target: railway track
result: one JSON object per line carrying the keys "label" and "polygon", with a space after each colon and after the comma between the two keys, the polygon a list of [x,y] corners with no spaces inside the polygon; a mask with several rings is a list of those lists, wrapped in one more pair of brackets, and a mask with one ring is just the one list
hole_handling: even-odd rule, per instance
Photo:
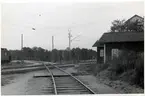
{"label": "railway track", "polygon": [[[37,65],[23,66],[18,66],[14,67],[16,66],[6,67],[1,68],[1,73],[2,75],[9,74],[22,73],[24,73],[38,70],[44,70],[45,68],[43,64],[39,64],[41,65]],[[75,65],[73,64],[64,65],[64,64],[59,65],[61,64],[57,65],[57,66],[62,67],[72,67]],[[52,68],[54,66],[47,65],[51,67],[48,68]]]}
{"label": "railway track", "polygon": [[77,78],[75,77],[71,74],[56,66],[52,64],[49,64],[54,67],[59,71],[63,73],[63,75],[59,75],[59,76],[54,74],[49,68],[49,66],[48,66],[44,64],[44,65],[48,72],[51,76],[52,85],[51,89],[50,86],[47,91],[48,91],[56,95],[59,94],[94,94],[96,93],[92,90],[81,81]]}

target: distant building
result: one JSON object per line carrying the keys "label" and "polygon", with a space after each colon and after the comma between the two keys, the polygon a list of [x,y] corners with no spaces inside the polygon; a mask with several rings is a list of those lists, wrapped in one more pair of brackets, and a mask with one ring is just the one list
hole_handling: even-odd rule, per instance
{"label": "distant building", "polygon": [[136,15],[133,16],[124,23],[129,23],[138,21],[138,22],[143,24],[144,22],[144,21],[143,17]]}
{"label": "distant building", "polygon": [[[143,54],[144,52],[144,32],[107,32],[109,33],[104,33],[99,40],[97,40],[93,46],[93,47],[97,47],[97,63],[105,63],[113,59],[113,57],[118,57],[120,52],[127,50],[131,50],[136,52],[140,54],[140,53]],[[140,17],[136,15],[134,16],[128,20],[127,19],[126,23],[131,22],[136,22],[134,21],[138,20],[142,22],[142,17]]]}
{"label": "distant building", "polygon": [[[138,29],[143,30],[144,28],[144,18],[140,16],[136,15],[133,16],[125,22],[126,25],[130,25],[127,27],[131,27],[132,30],[132,26],[136,25],[134,26],[136,26],[135,29]],[[128,29],[128,31],[129,31],[129,30]]]}
{"label": "distant building", "polygon": [[1,63],[6,63],[11,61],[11,55],[9,51],[5,48],[1,48]]}

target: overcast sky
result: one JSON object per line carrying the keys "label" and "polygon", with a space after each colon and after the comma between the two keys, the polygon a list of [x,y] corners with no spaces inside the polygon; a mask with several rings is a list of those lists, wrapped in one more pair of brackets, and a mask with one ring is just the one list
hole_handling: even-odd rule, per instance
{"label": "overcast sky", "polygon": [[[81,36],[76,39],[77,40],[72,42],[72,48],[74,47],[87,48],[92,49],[92,45],[101,37],[103,33],[108,31],[110,30],[111,22],[116,19],[128,19],[134,15],[136,14],[142,16],[144,15],[144,7],[143,2],[124,2],[120,3],[116,2],[101,3],[97,2],[96,3],[92,2],[93,3],[89,2],[88,3],[84,2],[72,2],[74,3],[68,2],[51,2],[47,3],[8,3],[2,4],[2,9],[1,14],[2,12],[1,18],[2,16],[1,37],[1,47],[3,47],[9,49],[20,49],[21,47],[21,34],[24,34],[24,46],[27,47],[32,47],[36,46],[51,50],[51,41],[53,35],[54,37],[54,47],[58,49],[66,49],[67,46],[68,48],[68,28],[71,28],[71,33],[73,37],[72,38],[76,36],[81,34]],[[34,28],[37,30],[32,30],[32,28]]]}

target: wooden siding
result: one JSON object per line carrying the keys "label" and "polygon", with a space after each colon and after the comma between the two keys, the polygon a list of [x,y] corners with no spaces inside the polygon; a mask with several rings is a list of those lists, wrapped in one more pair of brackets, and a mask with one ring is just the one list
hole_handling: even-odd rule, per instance
{"label": "wooden siding", "polygon": [[[106,48],[105,49],[106,51],[103,52],[107,52],[104,54],[106,55],[105,60],[106,58],[105,62],[109,62],[111,60],[112,56],[111,52],[113,48],[114,49],[118,49],[122,51],[124,50],[125,51],[133,51],[137,52],[144,53],[144,42],[127,42],[123,43],[109,43],[105,44]],[[105,47],[97,47],[97,63],[103,63],[104,61],[104,57],[100,57],[100,50],[104,49],[104,48]]]}

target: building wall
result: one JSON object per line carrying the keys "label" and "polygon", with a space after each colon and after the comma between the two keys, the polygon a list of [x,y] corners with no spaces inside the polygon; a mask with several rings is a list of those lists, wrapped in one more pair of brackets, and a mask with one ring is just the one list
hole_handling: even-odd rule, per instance
{"label": "building wall", "polygon": [[98,64],[103,63],[104,59],[104,56],[101,57],[100,55],[100,51],[105,49],[102,47],[97,47],[97,62]]}
{"label": "building wall", "polygon": [[133,18],[128,21],[131,22],[136,22],[138,19],[139,22],[143,22],[143,19],[142,18],[138,16],[134,16]]}
{"label": "building wall", "polygon": [[[105,63],[106,63],[112,60],[112,49],[117,49],[121,51],[129,51],[140,52],[141,54],[144,53],[144,42],[132,42],[128,43],[130,42],[127,42],[123,43],[111,43],[105,44],[106,48],[106,53],[105,51],[106,59]],[[104,47],[98,47],[97,50],[97,63],[104,63],[104,57],[100,57],[100,50],[104,50]],[[119,56],[119,51],[118,54]]]}

